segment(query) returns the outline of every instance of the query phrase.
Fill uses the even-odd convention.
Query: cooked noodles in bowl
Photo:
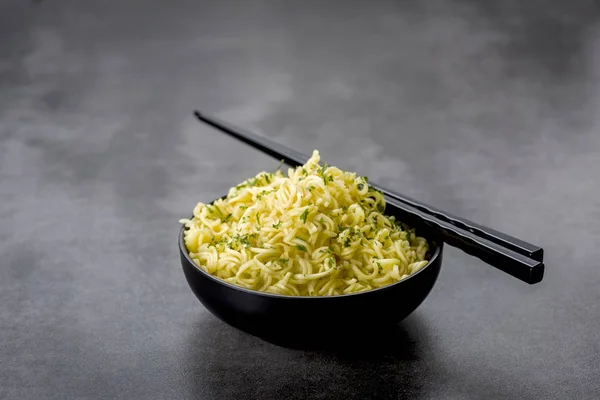
[[[415,235],[414,231],[385,214],[385,199],[381,193],[369,187],[367,178],[319,163],[319,151],[315,151],[304,166],[288,170],[287,176],[279,170],[273,173],[263,172],[230,189],[226,198],[217,200],[211,204],[198,203],[193,212],[193,218],[180,220],[185,226],[184,240],[190,258],[204,271],[227,282],[252,290],[291,296],[333,296],[371,290],[397,282],[417,272],[427,264],[428,242],[423,238]]]

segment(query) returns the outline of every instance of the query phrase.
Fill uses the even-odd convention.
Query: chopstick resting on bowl
[[[371,187],[382,192],[387,198],[387,203],[401,212],[404,217],[404,222],[410,223],[417,221],[424,224],[438,234],[447,244],[456,247],[517,278],[531,284],[537,283],[542,280],[544,271],[543,256],[543,248],[445,212],[370,182]],[[243,128],[238,127],[207,114],[195,110],[194,115],[201,121],[273,157],[283,161],[293,167],[301,166],[308,160],[307,156]]]

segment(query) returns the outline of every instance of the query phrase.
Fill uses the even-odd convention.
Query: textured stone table
[[[2,0],[0,10],[0,399],[178,399],[314,398],[593,399],[600,395],[600,250],[600,11],[589,1],[311,1],[160,1]],[[184,280],[177,253],[178,218],[188,215],[196,201],[212,199],[251,174],[277,166],[276,162],[195,122],[190,113],[197,106],[307,153],[317,147],[329,163],[365,174],[380,183],[454,213],[536,243],[546,248],[546,279],[531,287],[449,247],[439,280],[428,300],[399,327],[398,338],[372,350],[368,344],[379,340],[376,333],[344,351],[303,351],[276,346],[235,330],[216,319],[197,302]]]

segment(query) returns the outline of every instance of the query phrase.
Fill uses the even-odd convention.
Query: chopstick
[[[407,223],[421,222],[441,236],[445,242],[481,259],[491,265],[519,279],[531,284],[537,283],[543,278],[544,266],[542,262],[543,256],[543,249],[539,247],[489,228],[484,227],[462,218],[454,216],[432,207],[374,184],[370,183],[371,187],[382,192],[388,198],[387,203],[397,209]],[[308,160],[307,156],[245,129],[240,128],[207,114],[195,110],[194,115],[201,121],[265,153],[283,161],[289,165],[295,167],[302,165]]]
[[[435,215],[438,219],[445,221],[495,243],[535,260],[543,261],[543,252],[542,248],[506,234],[440,210],[406,196],[399,194],[374,183],[369,183],[372,187],[380,191],[389,197],[411,206],[427,214]],[[263,152],[281,160],[294,167],[302,165],[308,160],[307,156],[287,147],[274,142],[267,138],[258,135],[245,129],[240,128],[212,116],[195,111],[195,116],[200,120],[242,141]]]

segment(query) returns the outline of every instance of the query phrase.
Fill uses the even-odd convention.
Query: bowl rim
[[[200,268],[191,258],[185,245],[184,234],[186,227],[184,224],[180,229],[178,241],[180,253],[184,255],[187,262],[192,265],[195,269],[206,277],[215,282],[231,289],[250,294],[268,298],[291,299],[336,299],[368,294],[382,291],[389,290],[395,286],[406,282],[420,274],[435,262],[442,252],[443,246],[443,242],[426,238],[429,243],[435,243],[435,250],[425,266],[415,273],[403,279],[391,284],[378,288],[365,291],[339,295],[315,296],[294,296],[269,293],[250,289],[227,282],[222,279],[212,275]]]

